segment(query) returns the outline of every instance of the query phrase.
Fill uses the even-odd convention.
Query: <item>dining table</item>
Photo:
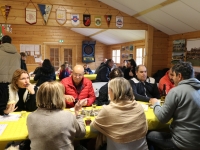
[[[6,125],[6,127],[0,135],[0,149],[4,149],[7,143],[11,142],[12,141],[19,141],[24,140],[28,138],[28,132],[26,123],[27,117],[31,112],[21,111],[23,112],[14,112],[10,114],[9,114],[12,118],[12,115],[18,116],[18,119],[16,116],[15,120],[4,120],[8,118],[3,118],[3,120],[3,122],[1,117],[0,119],[0,126]],[[157,130],[170,128],[169,127],[170,122],[169,122],[166,124],[164,124],[160,123],[154,114],[152,108],[150,108],[148,104],[144,102],[141,102],[141,104],[144,109],[144,113],[145,113],[148,125],[148,130]],[[81,139],[85,139],[94,138],[98,135],[97,134],[96,132],[91,132],[90,130],[90,126],[85,124],[86,126],[86,133],[84,138]],[[105,107],[103,106],[96,106],[95,108],[93,107],[83,107],[84,111],[90,110],[90,111],[95,109],[96,110],[101,110],[102,107]],[[74,113],[74,111],[70,109],[66,109],[63,111],[71,111],[71,113]],[[94,116],[90,116],[91,121],[92,121],[96,118]],[[84,123],[87,117],[83,117]],[[9,116],[0,116],[3,117],[7,117]],[[1,128],[0,130],[1,132]]]

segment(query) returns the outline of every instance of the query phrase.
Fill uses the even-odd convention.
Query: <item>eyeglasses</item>
[[[79,74],[73,73],[73,76],[76,77],[82,77],[83,75],[84,74]]]

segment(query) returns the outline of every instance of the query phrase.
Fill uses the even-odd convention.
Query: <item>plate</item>
[[[71,110],[69,111],[74,111],[74,107],[69,109]],[[82,107],[80,111],[84,110],[83,109]]]

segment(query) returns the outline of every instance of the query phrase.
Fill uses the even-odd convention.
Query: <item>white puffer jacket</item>
[[[4,43],[0,45],[0,83],[2,83],[11,82],[12,76],[15,70],[20,69],[21,56],[20,55],[17,51],[15,47],[13,47],[15,46],[9,43]]]

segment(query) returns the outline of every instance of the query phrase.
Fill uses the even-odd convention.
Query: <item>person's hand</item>
[[[79,100],[82,106],[86,106],[87,104],[87,98]]]
[[[15,109],[15,103],[13,104],[9,104],[7,105],[5,111],[4,109],[4,114],[8,114],[15,111],[17,108],[17,106]]]
[[[35,94],[34,85],[33,85],[29,83],[26,85],[26,88],[29,92],[31,94]]]
[[[131,70],[129,73],[129,76],[134,76],[134,75]]]
[[[86,72],[86,74],[89,74],[89,72]]]
[[[69,95],[64,95],[66,101],[69,102],[75,102],[75,100],[73,96]]]
[[[158,103],[158,99],[154,98],[150,98],[149,103],[151,103],[153,106],[157,101]]]

